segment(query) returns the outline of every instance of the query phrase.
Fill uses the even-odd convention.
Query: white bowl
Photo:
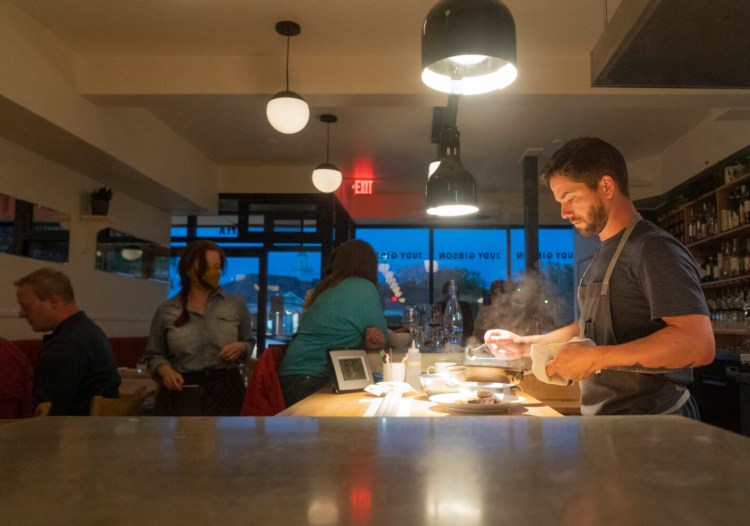
[[[420,382],[423,390],[430,396],[437,394],[450,393],[454,393],[460,391],[460,382],[458,379],[447,374],[420,374]]]
[[[405,349],[409,347],[412,341],[412,335],[408,332],[397,332],[390,330],[388,332],[388,342],[391,347],[395,349]]]

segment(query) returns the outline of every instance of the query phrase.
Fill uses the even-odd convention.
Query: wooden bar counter
[[[278,416],[303,416],[307,417],[350,416],[371,416],[367,413],[373,413],[371,405],[383,403],[382,397],[376,397],[365,392],[355,392],[340,394],[333,394],[328,387],[320,391],[281,412]],[[404,395],[392,416],[430,417],[461,416],[466,417],[471,413],[461,413],[449,410],[429,400],[425,393],[417,395],[408,396]],[[545,405],[529,394],[522,392],[515,393],[525,398],[524,402],[505,411],[481,416],[517,416],[522,415],[540,417],[561,417],[562,414]]]

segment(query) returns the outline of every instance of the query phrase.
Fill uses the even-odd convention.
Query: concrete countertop
[[[490,415],[454,418],[213,418],[201,417],[167,418],[41,417],[0,426],[0,469],[3,481],[0,504],[4,524],[98,525],[103,524],[158,524],[162,526],[194,524],[435,525],[469,526],[486,524],[549,525],[745,524],[747,520],[747,492],[750,487],[750,438],[675,416],[621,417],[516,418]]]

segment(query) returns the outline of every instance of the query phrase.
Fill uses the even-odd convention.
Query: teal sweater
[[[303,315],[297,332],[287,350],[279,372],[280,376],[301,375],[324,377],[331,374],[326,355],[327,349],[338,348],[362,348],[364,333],[368,327],[378,327],[387,338],[387,326],[377,290],[373,284],[367,280],[354,277],[345,280],[321,293]]]

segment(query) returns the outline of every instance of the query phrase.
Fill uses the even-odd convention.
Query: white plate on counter
[[[513,406],[523,404],[526,399],[520,396],[498,393],[494,393],[494,404],[467,403],[466,399],[466,395],[461,393],[444,393],[430,396],[429,400],[447,409],[460,412],[473,413],[493,413],[504,412]]]

